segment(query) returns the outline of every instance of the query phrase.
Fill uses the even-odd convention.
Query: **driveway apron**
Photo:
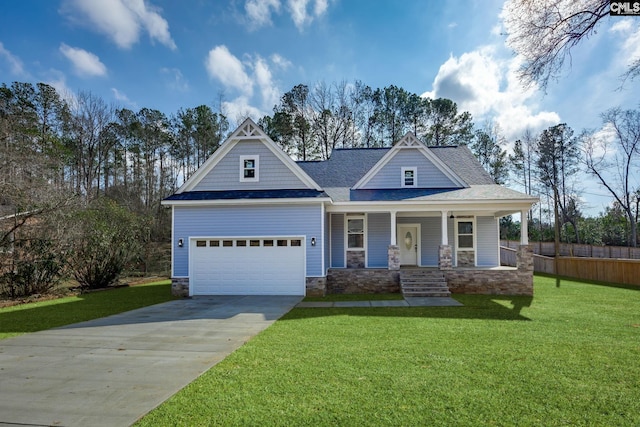
[[[286,313],[300,301],[302,297],[274,296],[223,296],[219,297],[199,297],[160,304],[104,318],[21,336],[0,341],[0,425],[41,426],[125,426],[130,425],[217,363]]]

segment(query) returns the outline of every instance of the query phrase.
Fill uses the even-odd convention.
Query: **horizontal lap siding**
[[[260,141],[240,141],[195,187],[193,191],[245,190],[278,189],[303,189],[308,188],[293,172]],[[240,182],[240,157],[246,155],[259,155],[258,168],[259,182]]]
[[[174,207],[174,229],[173,233],[174,249],[174,270],[173,275],[177,277],[185,277],[189,275],[188,268],[189,262],[188,258],[189,238],[214,236],[218,237],[291,236],[304,236],[306,247],[306,276],[323,276],[322,265],[322,250],[321,239],[323,239],[321,223],[321,205],[296,205],[294,206],[255,206],[251,207],[231,206],[207,207]],[[311,237],[316,237],[317,242],[316,246],[311,246]],[[181,249],[177,244],[179,239],[183,239],[184,245]]]
[[[477,235],[476,238],[476,244],[477,248],[476,253],[477,261],[477,265],[485,267],[498,266],[499,264],[499,240],[497,220],[493,217],[479,217],[476,218]]]
[[[331,267],[338,268],[345,268],[344,238],[344,214],[331,214]]]
[[[441,240],[441,217],[401,217],[396,220],[400,224],[420,224],[421,233],[420,237],[421,241],[420,243],[421,255],[420,266],[438,266],[439,247]]]
[[[390,229],[390,214],[386,213],[369,213],[367,219],[367,245],[368,267],[373,268],[384,268],[388,267],[388,247],[390,243],[391,236]]]
[[[401,188],[402,184],[402,167],[417,167],[417,186],[421,188],[448,188],[457,186],[428,159],[416,149],[402,149],[362,188],[369,189],[378,189]]]

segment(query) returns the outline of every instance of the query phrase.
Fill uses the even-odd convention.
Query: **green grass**
[[[347,301],[363,301],[396,300],[402,300],[403,298],[402,294],[398,293],[393,294],[391,293],[385,293],[381,294],[333,294],[322,297],[305,297],[303,301],[308,302],[324,302]]]
[[[552,426],[557,425],[640,426],[640,290],[591,284],[538,276],[535,280],[535,299],[456,295],[465,307],[419,308],[296,308],[142,419],[139,426],[194,425],[280,426],[301,425],[443,425]]]
[[[111,315],[171,300],[170,280],[161,282],[83,294],[76,296],[19,305],[0,309],[0,339],[18,335],[52,328]]]

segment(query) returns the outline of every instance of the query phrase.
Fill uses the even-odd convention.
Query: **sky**
[[[502,17],[504,0],[435,1],[431,0],[197,0],[22,0],[3,2],[0,17],[0,83],[23,82],[47,82],[68,96],[86,90],[120,107],[157,109],[169,115],[183,109],[204,104],[223,111],[234,125],[248,115],[256,120],[272,111],[282,95],[298,84],[332,83],[361,81],[375,89],[395,85],[415,94],[453,99],[461,111],[469,111],[478,127],[486,123],[497,123],[509,143],[518,139],[527,128],[534,132],[565,122],[577,132],[601,127],[600,114],[609,108],[640,109],[640,79],[623,83],[620,78],[631,58],[640,57],[640,17],[604,17],[596,34],[573,49],[570,62],[558,80],[550,83],[545,93],[536,86],[524,89],[514,74],[521,61],[507,46]],[[597,214],[609,201],[599,196],[606,192],[591,184],[585,194],[585,210]]]

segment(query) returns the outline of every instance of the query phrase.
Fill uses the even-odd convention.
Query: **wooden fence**
[[[576,257],[559,257],[557,261],[557,273],[556,270],[556,263],[554,258],[541,255],[534,254],[534,271],[539,272],[575,278],[612,283],[627,284],[640,286],[640,260]],[[501,246],[501,265],[516,266],[516,250],[507,247]]]
[[[612,258],[635,259],[640,259],[640,248],[636,248],[619,246],[598,246],[582,244],[572,244],[560,243],[560,255],[568,257]],[[552,257],[555,256],[554,242],[530,242],[529,246],[533,249],[534,254],[548,256]],[[510,248],[516,248],[520,245],[520,241],[513,241],[501,240],[501,245]]]

